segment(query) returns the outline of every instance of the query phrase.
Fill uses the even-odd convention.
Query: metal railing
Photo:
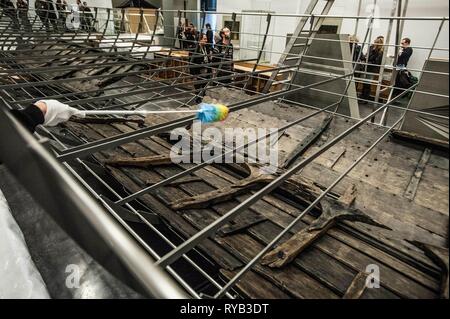
[[[5,100],[2,104],[0,134],[13,138],[0,141],[0,158],[38,200],[49,199],[49,191],[57,194],[58,201],[47,201],[44,207],[57,220],[56,210],[62,199],[65,210],[64,218],[78,222],[72,226],[60,221],[66,231],[103,265],[111,265],[110,271],[126,282],[136,282],[135,288],[153,297],[172,298],[186,297],[201,298],[203,293],[191,285],[172,265],[181,258],[216,290],[215,297],[236,297],[231,291],[237,283],[274,244],[293,227],[389,134],[401,121],[408,112],[448,119],[444,116],[395,105],[398,101],[417,87],[396,88],[395,84],[383,85],[380,80],[367,80],[356,76],[356,67],[360,64],[366,67],[371,64],[358,61],[341,60],[309,55],[306,50],[298,54],[287,53],[287,57],[300,58],[298,66],[278,65],[259,70],[259,66],[267,66],[261,59],[263,54],[281,54],[286,53],[266,48],[269,38],[287,38],[271,32],[269,25],[274,18],[299,19],[336,18],[368,22],[364,40],[360,43],[363,49],[369,47],[373,23],[377,19],[389,23],[404,21],[433,21],[441,23],[441,27],[448,22],[448,17],[389,17],[271,14],[249,12],[238,13],[156,10],[154,26],[140,27],[147,23],[145,11],[140,10],[137,32],[133,33],[122,9],[92,8],[95,13],[95,28],[75,29],[52,27],[51,20],[48,28],[33,8],[27,11],[28,25],[2,7],[0,13],[0,94]],[[263,102],[274,101],[313,108],[314,112],[280,127],[280,132],[324,113],[351,118],[335,111],[344,99],[360,99],[348,93],[349,86],[358,83],[376,84],[378,92],[387,89],[401,91],[397,97],[389,96],[385,102],[373,101],[375,109],[364,118],[355,120],[353,125],[291,168],[285,171],[272,182],[178,246],[155,225],[149,222],[133,204],[139,198],[209,165],[214,159],[199,164],[126,196],[119,194],[83,159],[101,151],[110,149],[191,124],[195,117],[185,117],[94,141],[87,141],[73,135],[80,145],[69,147],[48,129],[40,129],[59,146],[47,151],[18,124],[4,109],[24,107],[42,98],[56,98],[79,109],[135,108],[148,105],[158,108],[164,101],[170,101],[178,107],[190,107],[194,99],[209,91],[222,87],[231,88],[252,94],[250,99],[229,105],[231,113],[257,106]],[[355,131],[365,123],[385,127],[384,133],[324,191],[282,232],[229,281],[224,283],[214,274],[208,272],[190,255],[199,244],[236,216],[276,189],[291,176]],[[261,33],[238,31],[239,35],[262,36],[264,40],[258,49],[242,47],[238,49],[257,52],[254,58],[228,60],[217,53],[210,53],[211,61],[202,65],[206,72],[198,75],[190,71],[198,66],[191,58],[199,56],[197,41],[182,40],[190,47],[186,50],[176,47],[179,39],[167,31],[176,29],[163,15],[168,14],[192,14],[198,16],[200,31],[204,31],[204,18],[209,15],[231,15],[235,22],[239,15],[267,17],[267,23]],[[125,208],[168,245],[169,253],[160,254],[127,224],[126,220],[117,212]],[[121,79],[121,85],[79,92],[62,85],[60,79],[48,78],[48,72],[80,72],[79,76],[64,78],[65,84],[80,81]],[[287,72],[289,85],[276,92],[263,93],[250,87],[248,82],[255,79],[267,80],[265,73]],[[290,96],[306,91],[337,96],[337,101],[321,108],[292,100]],[[338,62],[352,64],[352,69],[344,69],[342,73],[319,71],[310,68],[303,58],[316,59],[319,63]],[[107,199],[89,185],[78,171],[74,162],[113,194],[114,200]],[[302,86],[292,82],[293,77],[302,74],[318,75],[326,79]],[[143,66],[141,70],[129,70],[116,74],[94,74],[104,67]],[[245,62],[254,62],[254,67],[249,71],[238,74],[222,67]],[[316,37],[310,32],[308,36],[300,35],[294,39],[349,44],[349,41]],[[390,107],[403,112],[389,127],[385,123],[386,112]],[[328,91],[321,86],[338,81],[347,81],[343,92]],[[27,177],[18,169],[18,162],[24,163],[38,169]],[[421,50],[448,52],[448,48],[436,48],[438,32],[432,47],[420,45],[412,47]],[[81,226],[89,230],[98,246],[79,235]],[[175,78],[159,79],[158,74],[169,71],[176,73]],[[235,152],[258,142],[262,137],[227,152]],[[64,65],[68,60],[84,60],[85,65]],[[373,116],[384,113],[381,123],[369,123]],[[414,70],[420,74],[427,73],[448,76],[446,72]],[[101,259],[106,250],[117,263]],[[49,186],[48,175],[61,187]],[[166,32],[162,35],[156,32],[161,23]],[[398,44],[386,44],[386,47],[398,48]],[[192,85],[203,85],[201,89],[192,89]],[[127,77],[136,77],[140,82],[132,81]],[[50,61],[55,65],[38,65]],[[359,70],[362,75],[373,73]],[[432,92],[420,92],[434,97]],[[84,185],[90,195],[78,185]],[[189,51],[184,57],[180,55],[183,51]],[[89,70],[91,74],[80,73]]]

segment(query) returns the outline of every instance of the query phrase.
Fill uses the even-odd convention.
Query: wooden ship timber
[[[308,214],[245,274],[229,292],[235,298],[359,298],[363,299],[448,298],[448,237],[449,215],[448,207],[449,173],[448,146],[401,139],[390,133]],[[280,167],[278,173],[261,175],[255,164],[211,164],[142,196],[129,203],[153,224],[178,246],[247,199],[288,169],[309,156],[358,121],[328,112],[323,112],[282,132],[278,141]],[[288,179],[274,191],[264,197],[196,246],[187,255],[221,285],[225,285],[286,227],[369,147],[386,132],[386,128],[367,122]],[[108,65],[119,61],[130,62],[126,58],[106,56],[99,61],[82,57],[100,51],[87,45],[62,41],[49,44],[17,46],[18,50],[32,49],[50,55],[48,60],[37,60],[24,54],[15,54],[16,64],[9,67],[19,70],[22,64],[37,71],[1,78],[1,85],[7,85],[46,81],[55,81],[39,89],[26,85],[19,89],[5,89],[1,91],[12,101],[21,101],[46,96],[69,95],[93,108],[151,101],[155,93],[129,94],[98,103],[90,100],[96,90],[99,96],[126,92],[115,87],[132,84],[146,83],[146,88],[157,88],[162,84],[151,77],[151,67],[144,63]],[[172,164],[169,154],[173,144],[165,132],[82,157],[82,162],[68,161],[69,165],[83,177],[89,167],[112,189],[123,198],[190,168],[194,164]],[[45,132],[68,147],[74,147],[177,120],[178,116],[161,116],[73,120]],[[316,110],[278,101],[265,101],[254,106],[232,112],[226,122],[214,124],[214,127],[279,128],[296,119],[310,115]],[[218,101],[230,105],[255,98],[234,87],[217,87],[207,91],[205,101]],[[133,215],[121,217],[160,255],[167,253],[168,248],[153,241],[147,224]],[[171,94],[178,94],[177,101],[188,102],[192,95],[168,86],[158,98],[165,101],[157,104],[164,109],[178,107],[173,100],[163,98]],[[207,282],[187,277],[197,292],[208,296],[214,294],[215,287]],[[97,182],[87,179],[87,183],[111,203],[118,199]],[[371,288],[365,283],[374,264],[379,270],[379,287]],[[52,59],[49,49],[60,49],[61,55],[77,53],[78,58]],[[83,78],[102,74],[117,75],[106,80]],[[173,262],[173,268],[181,273],[184,260]],[[121,75],[140,71],[145,75]],[[54,143],[53,147],[62,150],[61,145]]]

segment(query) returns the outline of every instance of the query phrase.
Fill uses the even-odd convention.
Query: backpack
[[[405,69],[398,72],[396,79],[395,84],[396,89],[394,89],[394,97],[398,95],[403,92],[401,89],[408,89],[412,86],[418,82],[418,78],[412,75],[408,70]],[[411,97],[412,93],[413,92],[406,93],[406,97]]]
[[[416,82],[414,78],[411,73],[407,70],[402,70],[398,72],[396,83],[396,87],[407,89],[414,85]]]

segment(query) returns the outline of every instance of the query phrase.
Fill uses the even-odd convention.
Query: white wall
[[[274,11],[278,13],[304,13],[310,0],[252,0],[248,1],[238,0],[217,0],[217,12],[240,12],[244,10],[263,10]],[[409,21],[405,23],[403,36],[412,38],[412,46],[421,46],[428,47],[432,46],[440,22],[424,21]],[[406,16],[417,17],[421,16],[436,17],[449,16],[449,7],[448,0],[410,0]],[[270,33],[283,36],[294,31],[297,24],[297,19],[291,18],[278,18],[273,19]],[[336,0],[329,15],[357,15],[358,1]],[[416,49],[409,65],[413,69],[421,69],[429,51]],[[375,15],[384,16],[390,16],[393,0],[379,0]],[[386,35],[388,28],[388,20],[380,20],[376,22],[371,41],[378,35]],[[449,25],[447,21],[436,46],[444,49],[449,47]],[[342,21],[341,34],[353,34],[355,29],[355,20],[347,20]],[[283,51],[285,46],[286,38],[274,38],[270,49],[274,51]],[[373,5],[373,0],[362,0],[362,6],[361,15],[369,16]],[[362,41],[364,37],[365,29],[365,22],[360,22],[357,34]],[[448,52],[434,51],[432,56],[448,58]],[[270,63],[276,63],[279,58],[279,54],[271,54]],[[216,21],[219,29],[222,25],[221,14]],[[391,38],[391,44],[395,43],[395,26]],[[319,13],[322,8],[318,8],[315,13]],[[388,52],[393,54],[393,48]]]
[[[412,46],[431,47],[438,32],[440,21],[414,21],[410,20],[405,22],[402,37],[409,37],[412,41]],[[431,0],[427,1],[417,0],[410,0],[406,14],[407,17],[440,17],[449,16],[449,4],[447,0]],[[425,60],[428,56],[431,50],[415,49],[412,57],[408,66],[409,68],[414,69],[421,70]],[[437,42],[436,48],[449,48],[449,23],[446,21]],[[378,0],[379,5],[375,15],[386,16],[390,16],[392,8],[393,1],[389,0]],[[386,36],[388,31],[389,21],[384,20],[380,21],[375,21],[372,40],[378,35],[382,35]],[[352,4],[348,4],[336,9],[341,11],[337,12],[333,10],[332,14],[357,14],[357,6]],[[343,23],[342,33],[353,33],[355,29],[355,22],[348,20]],[[363,3],[361,15],[369,15],[373,6],[371,6],[372,1],[363,1]],[[445,58],[449,57],[448,52],[440,51],[433,51],[432,57]],[[365,34],[365,23],[362,22],[357,34],[362,42]],[[389,44],[395,44],[395,29],[396,23],[394,23],[394,27]],[[390,46],[388,54],[394,54],[394,48]]]

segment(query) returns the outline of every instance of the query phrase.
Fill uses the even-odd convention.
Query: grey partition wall
[[[402,126],[402,130],[417,134],[424,137],[432,138],[442,140],[448,142],[449,138],[449,124],[448,119],[432,115],[449,117],[449,100],[448,96],[449,78],[448,74],[449,70],[449,61],[446,59],[429,59],[424,66],[424,71],[431,71],[422,73],[417,89],[412,98],[409,105],[409,109],[421,111],[425,113],[412,112],[408,112]]]
[[[301,69],[295,76],[293,83],[298,85],[305,86],[328,78],[330,73],[336,75],[342,75],[352,73],[352,63],[345,61],[352,61],[350,46],[344,41],[348,41],[348,35],[338,34],[318,34],[313,40],[304,57],[301,63]],[[322,108],[339,101],[344,93],[346,89],[349,79],[342,80],[323,85],[320,89],[320,94],[315,90],[302,91],[296,94],[292,95],[290,99],[303,103]],[[357,100],[356,89],[355,83],[351,81],[347,94],[350,98],[344,97],[338,112],[356,118],[360,117]],[[337,41],[325,41],[322,39],[333,40]],[[325,73],[320,76],[320,72]],[[307,72],[311,70],[315,72]]]

